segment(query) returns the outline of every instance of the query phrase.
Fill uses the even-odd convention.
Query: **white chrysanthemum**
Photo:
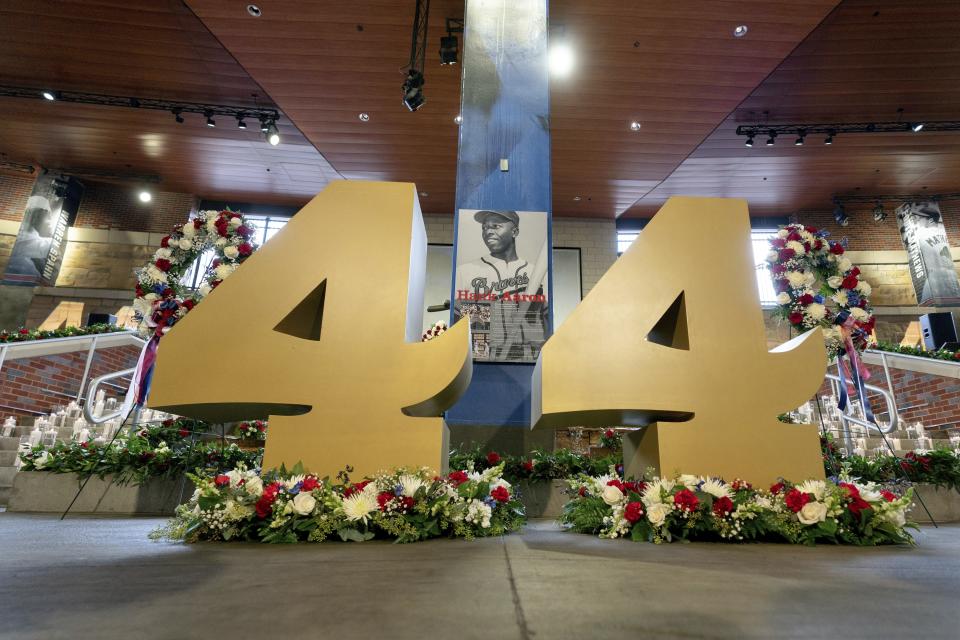
[[[803,240],[810,243],[814,242],[814,235],[802,228],[798,230],[800,235]]]
[[[701,491],[717,498],[725,497],[728,498],[732,498],[732,493],[729,487],[720,480],[712,478],[706,478],[700,488]]]
[[[702,479],[694,475],[686,474],[681,474],[677,480],[687,488],[691,490],[695,490]]]
[[[263,483],[261,478],[251,472],[245,478],[244,487],[248,494],[259,498],[263,492]]]
[[[812,272],[804,272],[804,284],[809,287],[813,286],[816,281],[816,275]]]
[[[413,497],[417,491],[419,489],[427,485],[420,477],[409,475],[401,475],[398,480],[398,484],[401,486],[403,495],[407,497]]]
[[[780,238],[785,238],[789,235],[789,231],[786,229],[781,229],[777,232],[777,236]]]
[[[838,305],[845,306],[848,304],[848,296],[846,291],[840,290],[835,294],[831,297]]]
[[[305,479],[306,475],[304,474],[297,474],[299,475],[294,475],[287,478],[282,481],[283,485],[288,489],[292,489],[297,483],[301,482]]]
[[[813,494],[817,501],[823,500],[826,489],[826,482],[819,480],[808,480],[799,484],[795,485],[795,488],[802,493],[808,493]]]
[[[646,488],[643,492],[641,498],[643,503],[648,507],[654,504],[662,503],[662,495],[664,493],[669,493],[676,485],[675,481],[668,479],[663,479],[657,478],[647,484]]]
[[[371,513],[375,511],[379,508],[376,497],[365,492],[362,491],[353,493],[351,496],[343,499],[343,504],[342,508],[347,519],[351,521],[362,521],[366,523]]]
[[[863,296],[868,296],[872,293],[872,288],[867,281],[860,280],[856,288],[859,293]]]
[[[239,249],[235,246],[226,246],[223,252],[225,256],[230,259],[236,259],[239,254]]]
[[[818,321],[824,318],[826,311],[825,305],[818,303],[812,303],[807,305],[805,310],[807,315],[812,319]]]
[[[190,221],[183,225],[182,234],[187,238],[193,238],[196,234],[196,230],[192,221]]]
[[[850,313],[853,318],[858,321],[866,321],[869,316],[868,312],[861,308],[857,307],[850,308]]]
[[[154,260],[163,259],[169,260],[172,256],[172,252],[169,248],[165,248],[161,247],[162,248],[157,249],[154,255]]]
[[[806,254],[806,250],[803,244],[797,241],[788,241],[786,244],[786,248],[792,249],[796,254],[798,256],[802,256]]]
[[[217,278],[222,280],[228,277],[232,274],[235,269],[235,266],[229,263],[221,263],[214,269],[214,273]]]
[[[831,276],[827,278],[827,283],[830,287],[834,289],[838,289],[842,284],[843,278],[839,276]]]
[[[786,273],[786,277],[789,283],[792,288],[800,288],[806,284],[806,277],[803,272],[795,271],[791,271]]]
[[[181,250],[190,250],[193,245],[192,239],[185,237],[179,240],[178,245]]]
[[[786,292],[782,292],[778,294],[778,295],[776,300],[778,304],[783,305],[789,304],[791,301],[790,295]]]
[[[842,273],[845,273],[852,269],[852,262],[848,258],[844,257],[840,257],[838,260],[838,267]]]

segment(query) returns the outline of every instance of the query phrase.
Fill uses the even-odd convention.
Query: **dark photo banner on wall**
[[[918,303],[922,306],[949,306],[960,304],[960,285],[941,215],[939,203],[931,201],[903,203],[895,212],[902,241],[908,255],[908,262]]]

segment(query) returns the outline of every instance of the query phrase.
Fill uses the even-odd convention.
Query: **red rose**
[[[633,523],[639,521],[643,514],[643,506],[641,502],[634,501],[627,504],[624,510],[624,517],[628,522]]]
[[[688,489],[683,489],[674,495],[674,504],[678,505],[681,509],[689,512],[695,510],[699,503],[699,501],[695,494]]]
[[[799,312],[791,312],[788,317],[790,323],[794,325],[801,325],[803,321],[803,314]]]
[[[775,288],[778,293],[788,291],[790,287],[787,279],[783,278],[775,279]]]
[[[413,508],[415,504],[415,500],[411,497],[407,496],[398,497],[400,511],[407,512]]]
[[[844,250],[843,246],[838,243],[830,243],[830,253],[835,255],[839,255],[843,254],[845,250]]]
[[[786,240],[780,238],[776,238],[771,241],[772,248],[781,249],[785,248],[786,244]]]
[[[786,261],[792,259],[796,254],[794,250],[790,248],[784,248],[779,251],[779,261]]]
[[[491,497],[495,500],[500,503],[504,503],[508,501],[510,497],[509,492],[505,487],[501,486],[496,486],[490,493]]]
[[[891,492],[887,490],[881,490],[880,493],[883,498],[888,502],[892,502],[896,500],[897,496]]]
[[[319,481],[316,477],[312,476],[307,476],[302,482],[301,487],[301,491],[309,492],[315,489],[320,485]]]
[[[262,519],[268,517],[272,512],[272,506],[275,500],[275,496],[269,496],[265,492],[258,500],[255,506],[257,516]]]
[[[608,439],[611,439],[615,437],[615,431],[612,429],[607,429],[604,433],[604,437]]]
[[[585,487],[581,486],[578,490],[578,496],[583,497],[587,495],[587,492]]]
[[[737,491],[746,489],[750,489],[752,486],[750,483],[740,479],[736,479],[732,482],[731,486],[734,491]]]
[[[523,468],[528,472],[532,472],[534,468],[534,463],[535,462],[527,460],[529,461],[524,461],[522,464]]]
[[[368,485],[370,481],[363,481],[358,483],[355,483],[349,487],[346,487],[343,492],[343,497],[347,498],[356,493],[361,491]]]
[[[781,275],[787,271],[785,266],[781,264],[775,264],[772,268],[772,273],[775,275]]]
[[[468,481],[468,475],[465,471],[459,470],[451,472],[448,476],[448,479],[453,486],[458,487],[462,484]]]
[[[859,276],[861,272],[859,268],[855,266],[850,270],[849,275]]]
[[[169,260],[160,258],[155,262],[155,266],[160,270],[166,272],[171,268],[171,263]]]
[[[800,296],[799,301],[801,304],[808,305],[814,302],[814,298],[810,293],[806,293]]]
[[[804,230],[811,234],[815,234],[818,230],[816,227],[808,226],[804,226]]]
[[[193,309],[195,305],[195,302],[191,299],[187,299],[182,302],[182,306],[188,310],[189,311]]]
[[[88,449],[89,447],[89,442],[83,442],[80,444],[81,448]]]
[[[871,506],[864,500],[858,496],[858,497],[852,500],[848,506],[848,508],[859,520],[862,512],[871,509]]]
[[[817,239],[814,244],[814,250],[818,251],[822,249],[823,248],[823,244],[822,240],[818,239]]]
[[[377,495],[377,502],[381,511],[385,511],[390,503],[393,499],[395,497],[393,493],[389,492],[382,492]]]
[[[193,224],[195,229],[199,229],[203,226],[203,222],[198,218],[197,218],[193,220]]]
[[[788,235],[786,239],[789,241],[798,241],[798,242],[802,240],[802,236],[796,231],[791,231]]]
[[[217,487],[221,487],[226,486],[230,484],[230,478],[224,474],[220,474],[215,477],[214,482]]]
[[[489,465],[492,466],[498,465],[501,460],[501,456],[498,453],[494,452],[487,453],[486,459]]]
[[[253,248],[251,244],[247,242],[242,242],[238,247],[238,251],[241,256],[248,256],[252,254]]]
[[[252,234],[252,230],[248,226],[241,224],[236,230],[237,233],[244,238],[249,238]]]
[[[851,290],[855,289],[858,283],[856,276],[851,274],[844,277],[841,286],[843,288]]]
[[[160,244],[161,248],[167,248],[169,245],[170,237],[169,235],[162,237]]]
[[[800,492],[798,489],[794,488],[785,494],[785,502],[788,508],[795,513],[799,512],[810,500],[810,495],[806,493]]]
[[[712,506],[713,513],[718,517],[723,517],[729,514],[733,511],[734,507],[732,500],[729,498],[724,496],[715,499]]]
[[[613,486],[617,488],[624,493],[625,489],[623,482],[616,478],[607,481],[607,486]]]
[[[181,438],[185,438],[186,437],[190,434],[189,430],[185,429],[186,428],[183,428],[179,429],[178,434]]]
[[[266,425],[262,422],[258,421],[256,425],[257,430],[261,433],[264,433],[266,430]]]
[[[772,484],[769,490],[773,494],[778,494],[783,491],[784,487],[784,482],[778,482],[773,485]]]

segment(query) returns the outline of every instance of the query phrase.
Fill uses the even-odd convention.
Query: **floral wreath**
[[[831,360],[838,355],[844,346],[844,337],[840,325],[847,321],[853,346],[859,352],[864,350],[876,323],[868,298],[872,287],[860,277],[860,270],[844,256],[846,239],[839,242],[828,240],[829,232],[801,224],[789,224],[780,228],[776,236],[770,239],[771,250],[767,257],[773,276],[779,308],[776,313],[800,331],[820,327],[823,331],[828,356]]]
[[[135,272],[137,280],[136,295],[133,305],[138,332],[145,338],[160,337],[226,278],[256,250],[256,245],[250,241],[255,229],[240,212],[210,210],[198,212],[192,220],[176,225],[170,235],[163,238],[150,263]],[[195,291],[181,283],[181,279],[200,255],[208,249],[213,249],[217,254],[204,275],[205,283]]]

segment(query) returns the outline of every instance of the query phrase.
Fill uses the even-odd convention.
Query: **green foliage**
[[[523,480],[545,481],[566,479],[580,474],[597,475],[607,473],[611,467],[621,464],[622,457],[616,454],[594,459],[562,448],[551,453],[536,449],[526,456],[501,455],[494,452],[485,452],[479,447],[468,450],[453,450],[450,454],[449,465],[451,469],[471,469],[482,471],[498,464],[504,464],[504,478],[513,483]]]
[[[22,342],[56,338],[91,335],[128,331],[125,328],[107,324],[98,324],[85,327],[67,327],[62,329],[50,330],[29,329],[22,328],[12,331],[4,330],[0,331],[0,344]]]
[[[916,347],[910,347],[897,345],[889,343],[882,342],[870,346],[870,350],[888,352],[920,357],[949,361],[960,362],[960,351],[956,351],[943,349],[934,351],[929,351]]]
[[[603,520],[609,513],[610,509],[600,497],[594,496],[587,496],[574,499],[565,504],[559,519],[561,523],[570,526],[575,532],[596,534],[600,532],[603,527]]]

